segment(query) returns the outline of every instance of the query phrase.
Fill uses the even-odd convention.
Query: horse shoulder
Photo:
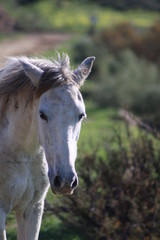
[[[40,154],[33,157],[24,156],[20,158],[16,158],[12,157],[12,159],[5,159],[5,161],[0,160],[0,167],[1,171],[0,178],[0,200],[1,206],[5,211],[7,213],[13,209],[21,211],[25,210],[29,206],[31,202],[35,204],[40,200],[45,198],[48,189],[49,183],[47,174],[48,170],[47,165],[45,159],[42,158]]]
[[[43,158],[41,153],[39,154],[37,154],[30,159],[29,158],[29,163],[27,173],[27,183],[26,190],[21,200],[21,204],[19,205],[24,205],[23,209],[27,209],[30,208],[39,201],[44,199],[48,190],[49,185],[48,174],[48,166],[44,158]]]

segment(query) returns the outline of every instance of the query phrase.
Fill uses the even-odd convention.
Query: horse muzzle
[[[62,177],[61,175],[57,175],[53,178],[49,177],[51,186],[52,192],[56,194],[71,195],[76,187],[78,186],[78,178],[76,174],[72,173],[71,173],[66,176],[68,177]]]

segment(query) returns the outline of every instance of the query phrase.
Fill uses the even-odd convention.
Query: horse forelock
[[[72,79],[72,72],[70,68],[69,59],[68,55],[63,55],[61,58],[58,54],[58,58],[57,60],[51,59],[41,59],[35,58],[19,57],[9,58],[9,60],[4,68],[0,70],[0,97],[3,97],[3,95],[7,95],[14,94],[23,89],[25,92],[25,87],[29,87],[30,90],[30,94],[31,92],[33,96],[39,97],[45,92],[51,88],[58,86],[67,82],[70,82],[75,83]],[[34,86],[31,80],[26,76],[20,63],[19,60],[25,60],[42,69],[44,72],[37,86]]]
[[[58,54],[58,59],[56,60],[52,60],[52,66],[46,65],[47,66],[35,65],[37,66],[44,70],[44,72],[35,91],[35,96],[38,97],[39,97],[45,92],[51,88],[54,88],[60,85],[67,83],[72,83],[75,85],[77,85],[75,81],[72,80],[73,73],[72,72],[70,68],[69,59],[70,58],[66,55],[63,55],[62,59]]]
[[[72,72],[70,68],[69,58],[68,55],[63,55],[61,58],[59,54],[57,60],[51,59],[39,58],[35,58],[19,57],[9,58],[4,68],[0,69],[0,97],[2,104],[1,112],[5,110],[7,103],[6,99],[7,99],[19,93],[23,96],[22,92],[28,91],[28,96],[26,100],[26,104],[31,101],[35,98],[39,98],[42,94],[50,89],[66,83],[71,83],[76,84],[72,79]],[[32,82],[26,75],[19,60],[24,60],[42,69],[44,72],[40,80],[39,81],[36,87]]]

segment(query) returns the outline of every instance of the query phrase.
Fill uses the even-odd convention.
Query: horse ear
[[[37,85],[44,72],[43,70],[27,61],[22,59],[19,59],[19,61],[21,64],[25,73],[32,81],[35,86]]]
[[[73,73],[75,82],[80,86],[83,85],[84,82],[86,78],[87,78],[91,71],[95,57],[91,56],[93,57],[89,57],[84,60],[80,65],[79,67],[75,69]]]

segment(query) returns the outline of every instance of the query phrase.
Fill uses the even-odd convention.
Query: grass
[[[15,218],[13,214],[10,214],[7,218],[6,224],[6,228],[7,236],[9,240],[15,240],[16,238],[16,225]]]
[[[110,9],[101,9],[99,13],[99,21],[98,25],[100,28],[108,26],[108,27],[118,24],[122,22],[129,22],[136,26],[141,27],[148,27],[152,25],[158,18],[159,20],[159,14],[154,12],[147,11],[141,10],[131,10],[124,12],[122,12]]]
[[[82,240],[86,239],[82,236],[82,234],[76,232],[75,229],[65,227],[62,222],[55,217],[55,216],[46,214],[48,215],[44,215],[42,224],[40,233],[39,240],[51,240],[55,239],[64,240]]]
[[[25,6],[18,6],[13,2],[9,0],[2,0],[3,4],[8,11],[11,16],[15,19],[19,26],[27,30],[35,30],[33,29],[42,30],[52,30],[70,32],[83,33],[89,30],[92,24],[91,21],[91,16],[94,16],[96,20],[95,27],[98,29],[109,27],[118,23],[125,22],[130,22],[139,27],[147,27],[152,25],[156,20],[160,19],[158,12],[154,12],[143,10],[131,10],[124,12],[119,11],[111,9],[105,8],[92,4],[83,3],[70,1],[65,1],[60,7],[56,5],[56,2],[52,0],[40,1],[36,3]],[[20,20],[23,18],[23,21]]]
[[[84,236],[80,233],[78,232],[74,229],[65,227],[61,221],[54,215],[48,214],[44,214],[39,237],[39,240],[51,240],[55,239],[64,240],[85,240]],[[10,214],[7,219],[7,227],[6,225],[7,236],[9,240],[15,240],[16,238],[16,224],[15,219],[13,214]],[[52,193],[52,197],[54,197],[53,195]]]
[[[69,31],[73,31],[80,32],[86,31],[90,28],[91,24],[91,16],[95,16],[97,20],[96,24],[98,28],[102,28],[111,26],[118,23],[127,21],[141,27],[147,27],[153,24],[153,22],[159,19],[159,13],[147,11],[139,10],[131,10],[126,12],[122,12],[110,9],[100,7],[96,5],[82,4],[77,3],[69,2],[60,8],[55,7],[54,3],[50,1],[41,1],[35,5],[35,9],[46,19],[48,19],[48,23],[52,28],[65,30]]]
[[[125,122],[120,119],[119,115],[118,110],[111,108],[100,108],[93,104],[95,103],[88,101],[90,102],[86,102],[86,111],[88,116],[87,120],[83,122],[81,132],[80,138],[78,143],[79,149],[79,153],[83,158],[83,154],[90,154],[97,149],[98,149],[97,153],[96,154],[101,156],[102,158],[106,159],[106,151],[104,151],[104,146],[105,148],[106,144],[112,146],[113,148],[117,148],[117,136],[120,135],[123,137],[124,142],[127,146],[128,143],[127,138],[126,127]],[[133,127],[132,126],[130,130],[131,130],[135,136],[138,134],[137,128]]]

